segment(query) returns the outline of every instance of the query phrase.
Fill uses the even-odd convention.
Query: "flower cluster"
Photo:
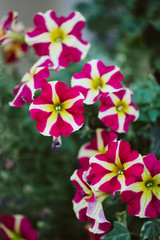
[[[10,12],[7,17],[3,18],[0,22],[0,43],[2,47],[2,53],[6,63],[11,63],[16,61],[25,54],[28,50],[28,46],[25,42],[24,38],[25,34],[24,27],[22,23],[18,23],[16,22],[18,15],[18,13],[16,12]]]
[[[25,39],[29,46],[33,46],[37,54],[40,58],[29,70],[23,77],[19,85],[15,87],[14,91],[15,97],[10,103],[11,106],[19,107],[24,105],[25,102],[32,103],[30,107],[31,114],[31,118],[37,121],[37,128],[42,135],[58,137],[62,135],[67,136],[74,131],[79,129],[84,124],[84,118],[82,114],[83,110],[83,102],[87,104],[92,104],[100,98],[101,104],[98,116],[105,125],[118,132],[128,131],[129,124],[137,119],[139,110],[135,108],[132,99],[132,92],[128,89],[123,88],[120,82],[124,79],[117,66],[106,66],[101,60],[92,60],[84,65],[82,72],[76,73],[72,76],[71,83],[72,88],[68,89],[65,84],[62,84],[57,81],[52,81],[47,84],[47,79],[50,74],[50,70],[57,71],[68,66],[69,62],[77,62],[85,58],[91,44],[82,40],[81,33],[85,23],[84,17],[78,12],[72,13],[67,17],[57,17],[54,11],[49,10],[45,13],[37,13],[34,19],[35,29],[27,33]],[[13,12],[11,17],[12,21],[9,25],[9,30],[18,16]],[[42,89],[41,95],[34,99],[36,89]],[[114,134],[112,133],[111,140]]]
[[[2,240],[37,240],[37,232],[33,229],[32,228],[30,223],[26,217],[19,215],[4,215],[0,216],[0,232],[4,233],[3,234],[3,236]]]
[[[110,195],[115,195],[116,191],[120,193],[120,197],[124,202],[128,203],[127,209],[129,214],[141,217],[141,218],[146,217],[156,218],[160,212],[160,160],[157,160],[153,153],[143,157],[136,151],[132,151],[129,143],[121,140],[117,142],[117,137],[115,133],[106,131],[101,129],[96,129],[96,137],[89,143],[84,144],[80,149],[78,156],[79,164],[80,162],[81,169],[75,171],[75,173],[70,177],[77,189],[76,194],[73,200],[73,207],[78,219],[82,221],[91,221],[92,224],[88,230],[94,234],[95,239],[100,239],[109,229],[110,226],[108,222],[108,227],[100,228],[101,219],[99,219],[97,215],[94,215],[95,211],[98,214],[98,210],[101,205],[101,213],[103,217],[103,220],[106,219],[104,215],[101,203],[101,199],[104,200]],[[96,227],[95,226],[96,220],[97,222]]]
[[[59,71],[64,68],[68,67],[70,62],[78,62],[86,57],[91,44],[82,39],[82,30],[85,24],[85,18],[78,12],[71,13],[68,17],[57,17],[54,11],[50,10],[44,13],[37,13],[34,18],[35,28],[26,34],[25,39],[26,43],[34,48],[35,52],[40,58],[28,71],[23,77],[20,83],[14,90],[15,97],[10,103],[11,106],[20,107],[26,103],[30,103],[29,109],[31,114],[31,118],[35,120],[38,131],[45,136],[53,136],[53,149],[61,145],[60,135],[68,137],[71,133],[80,129],[84,123],[84,118],[83,114],[84,109],[83,104],[91,105],[100,100],[100,105],[98,114],[98,118],[103,122],[106,127],[111,127],[110,131],[101,128],[96,129],[96,136],[92,141],[85,144],[81,147],[78,155],[78,159],[81,169],[76,170],[71,177],[71,180],[77,189],[73,202],[73,207],[78,219],[84,222],[90,222],[88,229],[95,239],[100,239],[110,228],[111,224],[106,218],[104,213],[102,204],[105,199],[119,191],[121,200],[128,203],[128,213],[141,217],[150,217],[155,218],[160,212],[160,161],[156,159],[154,155],[149,154],[143,158],[137,151],[132,151],[129,143],[118,139],[116,132],[120,133],[128,131],[130,123],[137,120],[139,113],[132,100],[133,94],[131,90],[122,86],[123,75],[117,66],[107,66],[100,60],[94,59],[84,64],[82,71],[74,74],[71,79],[71,88],[68,88],[66,83],[55,80],[47,81],[50,75],[50,71]],[[9,44],[13,43],[13,36],[19,43],[24,44],[24,30],[16,23],[17,13],[13,12],[8,14],[8,18],[0,23],[0,39],[3,49]],[[30,239],[22,235],[21,229],[17,230],[16,216],[11,218],[14,223],[11,229],[14,233],[9,230],[5,232],[7,225],[1,223],[1,230],[11,238],[15,238],[16,234],[20,234],[19,239]],[[41,89],[41,94],[35,98],[35,93],[37,89]],[[20,218],[18,223],[23,222],[25,218]],[[15,50],[15,56],[18,50],[14,44]]]

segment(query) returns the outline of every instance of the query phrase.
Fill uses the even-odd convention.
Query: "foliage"
[[[156,221],[149,221],[145,222],[143,226],[142,227],[140,235],[142,240],[148,239],[149,240],[156,240],[160,238],[160,220],[158,219],[154,220]]]
[[[122,223],[116,222],[114,224],[114,229],[103,238],[105,240],[128,240],[132,239],[130,237],[130,235],[128,231],[125,226]]]

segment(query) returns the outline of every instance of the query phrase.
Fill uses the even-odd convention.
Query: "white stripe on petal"
[[[143,164],[142,158],[143,159],[141,155],[139,154],[138,158],[133,161],[130,161],[123,164],[124,170],[126,170],[135,164],[139,163]]]
[[[57,121],[58,113],[54,111],[49,117],[47,120],[46,125],[46,126],[43,132],[40,132],[44,135],[47,136],[51,136],[50,133],[49,133],[52,127],[56,122]]]
[[[106,84],[101,88],[101,92],[106,93],[106,92],[111,93],[113,92],[117,92],[121,89],[116,89],[110,85]]]
[[[97,142],[97,146],[99,151],[103,150],[104,148],[104,144],[102,136],[103,129],[98,129],[96,130]]]
[[[23,218],[21,215],[17,215],[13,217],[15,218],[14,226],[14,231],[19,234],[20,234],[20,228],[21,222]]]
[[[130,104],[132,99],[131,98],[133,93],[130,89],[126,88],[123,89],[126,91],[122,99],[122,101],[126,102],[127,105]]]
[[[144,191],[141,197],[140,204],[140,209],[141,209],[139,214],[137,215],[142,218],[146,217],[145,214],[146,209],[148,205],[152,199],[152,193],[149,189],[145,191]]]
[[[108,109],[107,110],[102,112],[103,111],[99,112],[98,117],[101,119],[107,116],[114,115],[116,114],[117,116],[117,112],[115,108],[116,107],[112,107]]]
[[[49,32],[51,32],[57,29],[58,27],[59,29],[59,27],[56,22],[52,19],[50,14],[51,14],[52,11],[50,10],[48,11],[43,15],[41,16],[44,16],[45,20],[46,26]]]
[[[95,60],[95,59],[87,63],[91,65],[91,78],[93,79],[100,78],[100,73],[99,73],[97,65],[98,61],[99,60]]]
[[[89,160],[90,164],[95,163],[99,165],[105,169],[111,171],[116,171],[117,169],[116,165],[115,165],[111,163],[107,163],[109,162],[99,160],[95,157],[91,157],[90,162]]]
[[[75,170],[73,174],[74,175],[72,175],[70,180],[72,181],[76,181],[82,188],[83,190],[86,194],[90,194],[91,193],[91,189],[88,188],[79,177],[77,174],[77,170]],[[82,176],[82,180],[84,176],[85,171]]]
[[[110,79],[112,75],[119,71],[119,69],[116,65],[115,67],[116,68],[111,71],[107,73],[102,75],[101,78],[106,84]]]
[[[84,87],[82,88],[90,89],[91,88],[92,80],[88,78],[83,78],[75,79],[73,76],[71,80],[71,85],[72,87],[77,86]]]
[[[27,35],[25,37],[25,41],[26,41],[28,45],[32,46],[33,44],[40,43],[46,43],[51,42],[50,33],[46,32],[43,33],[33,37],[31,37]]]
[[[128,106],[127,108],[127,112],[126,110],[125,112],[130,115],[134,115],[135,117],[134,121],[136,121],[136,120],[139,116],[139,110],[137,110],[132,106]],[[124,108],[124,110],[125,110],[125,109]]]
[[[37,104],[39,105],[35,104],[32,103],[29,108],[30,110],[35,109],[44,111],[50,113],[48,112],[52,112],[53,108],[53,104]]]
[[[51,59],[53,63],[55,68],[59,67],[59,58],[62,51],[62,43],[58,42],[54,42],[56,43],[51,43],[49,47],[49,54]]]
[[[82,59],[84,59],[86,56],[90,47],[90,45],[88,42],[86,45],[82,43],[73,35],[69,35],[65,37],[63,41],[64,44],[70,47],[72,47],[76,48],[82,53],[81,58]]]
[[[75,102],[79,100],[84,99],[84,97],[80,92],[79,96],[76,97],[65,101],[62,103],[62,105],[64,108],[65,109],[71,108],[75,103]]]
[[[137,182],[132,184],[128,187],[127,188],[126,190],[129,191],[130,190],[137,193],[140,192],[142,192],[144,189],[144,183],[142,182]]]
[[[79,130],[78,129],[82,126],[77,125],[75,121],[74,120],[73,116],[68,112],[65,110],[63,110],[60,114],[63,120],[66,122],[71,125],[74,130],[73,131]]]
[[[118,115],[118,122],[119,126],[117,130],[117,132],[124,132],[124,126],[126,118],[126,116],[124,112],[120,112]]]
[[[101,180],[97,183],[94,185],[93,184],[93,188],[95,191],[99,190],[99,187],[105,183],[110,180],[114,177],[118,175],[114,172],[110,172],[112,173],[109,173],[103,176],[105,177],[101,178]]]
[[[114,104],[116,105],[118,101],[119,103],[120,99],[113,93],[112,92],[109,96]]]
[[[58,81],[50,81],[49,84],[51,85],[52,91],[52,99],[54,104],[59,104],[60,102],[60,100],[55,88],[55,85],[58,84]]]
[[[94,103],[95,101],[94,100],[99,94],[99,90],[94,89],[96,90],[90,89],[87,94],[86,98],[84,99],[84,103],[89,105]]]
[[[75,12],[75,15],[70,19],[64,22],[60,27],[60,29],[64,31],[65,35],[66,34],[70,33],[76,24],[81,21],[85,22],[85,18],[83,16],[80,12]]]
[[[88,202],[84,199],[83,198],[80,202],[76,203],[73,201],[73,208],[76,215],[79,220],[79,214],[80,210],[81,210],[88,207]]]

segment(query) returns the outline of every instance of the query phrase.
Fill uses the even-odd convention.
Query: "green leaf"
[[[154,122],[156,121],[159,114],[159,110],[158,112],[156,109],[153,109],[149,110],[148,114],[151,121]]]
[[[160,238],[160,220],[158,219],[157,219],[153,221],[148,221],[143,224],[140,234],[141,239],[144,240],[159,240]]]
[[[119,222],[125,225],[126,227],[127,225],[127,221],[126,217],[127,219],[127,215],[126,211],[122,211],[124,212],[116,212],[116,214],[115,214],[118,221]]]
[[[104,240],[129,240],[131,239],[130,234],[124,225],[124,224],[117,222],[116,223],[115,221],[113,230],[106,235],[103,239]]]

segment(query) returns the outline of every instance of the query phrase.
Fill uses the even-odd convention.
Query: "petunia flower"
[[[2,240],[37,240],[37,232],[33,229],[32,228],[30,223],[26,217],[19,215],[4,215],[0,216],[0,230],[3,234]]]
[[[128,203],[128,205],[127,209],[129,213],[129,214],[138,216],[142,218],[145,217],[156,218],[160,212],[160,160],[157,160],[155,156],[152,154],[148,154],[147,156],[143,157],[144,166],[144,171],[140,178],[139,176],[136,182],[129,186],[126,190],[122,192],[120,196],[123,201]]]
[[[101,102],[100,109],[98,116],[103,123],[107,126],[111,127],[114,131],[119,132],[127,132],[128,130],[129,125],[132,121],[136,121],[139,115],[139,111],[138,110],[134,105],[133,101],[132,100],[133,92],[126,88],[123,89],[117,92],[109,94],[107,97],[103,96],[100,99]]]
[[[43,84],[47,82],[46,79],[47,78],[49,77],[49,68],[47,67],[49,63],[48,57],[41,57],[30,69],[23,77],[20,84],[17,86],[15,88],[13,92],[15,96],[13,100],[9,103],[10,106],[19,107],[23,106],[26,102],[30,103],[33,102],[34,98],[34,94],[36,90],[42,88]]]
[[[84,170],[80,169],[75,171],[71,177],[71,180],[76,187],[77,187],[77,190],[75,196],[73,200],[73,207],[76,215],[79,220],[84,222],[91,221],[91,225],[89,229],[89,231],[95,234],[102,234],[106,233],[109,229],[111,225],[106,219],[104,215],[102,204],[103,200],[109,195],[102,193],[104,192],[96,191],[98,192],[93,192],[91,188],[87,182],[86,177],[87,172]]]
[[[78,62],[83,59],[84,59],[90,47],[89,43],[82,40],[81,36],[81,32],[85,24],[85,19],[79,12],[75,12],[71,13],[68,17],[57,17],[54,11],[49,10],[48,12],[42,13],[40,12],[36,14],[34,18],[35,28],[32,32],[28,32],[26,36],[26,41],[29,45],[34,47],[35,51],[38,56],[42,56],[46,55],[50,56],[54,66],[57,68],[61,67],[63,68],[68,66],[69,62]]]
[[[144,168],[142,162],[142,158],[140,154],[136,151],[131,151],[129,143],[121,140],[117,142],[108,143],[108,149],[105,154],[97,155],[93,157],[91,157],[90,162],[90,170],[88,174],[91,181],[91,185],[94,190],[97,191],[97,190],[113,194],[117,191],[123,191],[128,186],[135,182],[136,182],[136,177],[141,175],[143,171]]]
[[[99,97],[103,94],[107,95],[110,93],[117,91],[122,88],[122,85],[119,83],[123,80],[123,76],[120,72],[118,67],[116,66],[105,66],[103,62],[99,60],[91,60],[91,61],[85,64],[82,71],[73,75],[71,82],[72,87],[73,87],[81,91],[85,98],[84,103],[88,104],[92,104],[97,101]]]
[[[73,132],[77,130],[83,125],[84,121],[84,117],[82,113],[84,110],[83,105],[83,101],[84,97],[80,92],[75,89],[67,88],[67,85],[65,83],[56,81],[50,81],[49,83],[45,83],[42,88],[42,92],[40,96],[37,97],[30,106],[31,118],[37,121],[36,125],[39,132],[46,136],[53,136],[57,137],[61,135],[67,136]]]
[[[1,44],[5,42],[6,40],[8,44],[8,41],[12,41],[14,39],[8,38],[8,36],[7,35],[9,31],[10,35],[14,29],[15,32],[17,24],[16,22],[18,15],[18,13],[14,11],[13,12],[9,12],[7,16],[3,17],[0,22],[0,42]]]
[[[21,22],[17,22],[18,13],[16,12],[9,12],[8,16],[3,18],[0,23],[0,40],[2,51],[3,56],[6,63],[11,63],[16,61],[24,55],[28,50],[28,46],[25,42],[24,37],[25,33],[23,24]]]
[[[117,134],[111,131],[107,131],[103,129],[98,128],[97,130],[96,128],[96,136],[92,141],[85,144],[81,146],[81,147],[78,154],[78,160],[81,167],[87,170],[89,167],[89,159],[93,156],[104,153],[106,152],[108,144],[111,142],[116,140],[118,136],[117,135]]]

